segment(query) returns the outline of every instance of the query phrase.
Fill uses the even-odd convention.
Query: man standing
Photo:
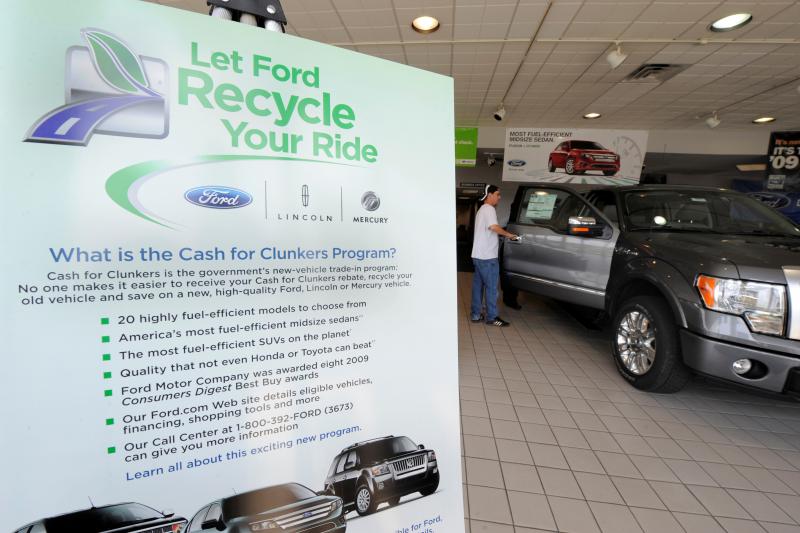
[[[499,187],[487,184],[484,195],[481,199],[484,203],[477,212],[474,233],[473,247],[471,255],[475,269],[473,278],[471,312],[470,318],[472,322],[478,322],[485,318],[481,316],[482,294],[485,288],[486,312],[486,324],[503,327],[510,324],[497,315],[497,307],[499,266],[498,255],[499,235],[514,240],[519,240],[518,236],[504,230],[498,223],[495,207],[499,202],[501,197]]]

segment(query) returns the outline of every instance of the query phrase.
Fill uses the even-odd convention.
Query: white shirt
[[[493,231],[488,228],[494,225],[498,225],[497,217],[495,208],[488,204],[484,204],[479,209],[476,216],[473,245],[471,257],[484,260],[489,259],[496,259],[498,256],[498,250],[499,236]]]

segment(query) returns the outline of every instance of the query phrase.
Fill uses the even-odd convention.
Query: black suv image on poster
[[[186,523],[186,519],[182,517],[176,517],[171,511],[159,512],[147,506],[137,503],[122,503],[92,508],[43,519],[33,522],[15,530],[14,533],[99,533],[104,532],[125,533],[178,533]]]
[[[279,531],[299,533],[325,533],[329,532],[342,533],[346,532],[346,525],[341,498],[328,495],[319,495],[302,485],[295,483],[288,483],[263,488],[235,495],[207,504],[196,513],[184,531],[190,533],[209,531],[223,531],[231,533],[248,533],[256,531]]]
[[[435,452],[426,448],[421,443],[418,447],[409,437],[388,436],[354,444],[342,450],[333,461],[325,481],[325,492],[342,497],[347,511],[354,509],[361,515],[369,514],[375,511],[380,503],[386,502],[391,506],[397,505],[401,497],[418,491],[424,496],[434,493],[438,487],[440,477]]]

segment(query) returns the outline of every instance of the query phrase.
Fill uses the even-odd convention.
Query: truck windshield
[[[240,494],[223,500],[222,505],[223,516],[227,520],[237,517],[252,516],[299,501],[315,497],[317,495],[309,489],[299,484],[290,483],[265,488]]]
[[[112,530],[143,522],[164,518],[164,516],[153,509],[137,503],[127,503],[85,510],[47,519],[45,523],[47,533],[71,533],[75,532],[90,533]]]
[[[591,141],[572,141],[570,145],[572,149],[591,150],[607,150],[603,146],[598,143]]]
[[[641,190],[627,193],[623,198],[623,209],[627,226],[632,230],[671,231],[689,231],[744,235],[800,236],[800,229],[787,219],[772,209],[753,199],[738,193],[722,191],[661,190],[655,191]]]
[[[415,451],[418,447],[408,437],[394,437],[393,438],[385,439],[365,444],[358,451],[362,464],[367,465],[383,461],[394,456],[404,453]]]

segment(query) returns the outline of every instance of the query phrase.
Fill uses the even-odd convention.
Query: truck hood
[[[653,232],[629,232],[628,236],[639,252],[663,260],[677,268],[691,281],[696,274],[703,273],[725,277],[737,277],[747,280],[786,284],[782,266],[800,266],[800,237],[781,237],[750,235],[734,235],[703,233],[655,231]]]

